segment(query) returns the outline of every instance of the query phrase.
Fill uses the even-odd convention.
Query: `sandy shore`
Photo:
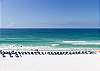
[[[36,56],[38,55],[32,56],[24,56],[21,58],[14,58],[16,57],[12,58],[8,58],[10,57],[4,58],[0,57],[0,71],[99,71],[100,69],[100,54],[96,54],[92,55],[68,55],[62,56],[64,55],[60,56],[58,56],[54,55],[56,56],[50,55],[52,56],[46,55],[42,56],[44,55],[38,56],[40,55]]]

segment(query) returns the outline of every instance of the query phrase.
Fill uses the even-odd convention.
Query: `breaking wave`
[[[100,41],[62,41],[63,44],[67,44],[78,45],[100,45]]]

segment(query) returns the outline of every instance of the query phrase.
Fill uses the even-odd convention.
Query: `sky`
[[[95,28],[100,27],[99,18],[99,0],[0,0],[0,24],[1,28]]]

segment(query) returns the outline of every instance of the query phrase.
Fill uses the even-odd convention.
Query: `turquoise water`
[[[48,28],[44,29],[39,29],[39,28],[37,29],[0,29],[0,46],[7,46],[11,45],[22,46],[30,46],[34,47],[39,46],[45,46],[55,48],[100,48],[100,29],[46,29]]]

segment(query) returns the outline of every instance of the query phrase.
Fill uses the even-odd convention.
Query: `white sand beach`
[[[42,56],[44,55],[38,56],[40,55],[30,56],[24,56],[20,58],[14,58],[16,57],[12,58],[8,58],[10,57],[4,58],[0,57],[0,71],[99,71],[100,69],[100,54],[96,54],[92,55],[72,55],[58,56],[54,55],[56,56],[50,55],[52,56],[46,55]]]

